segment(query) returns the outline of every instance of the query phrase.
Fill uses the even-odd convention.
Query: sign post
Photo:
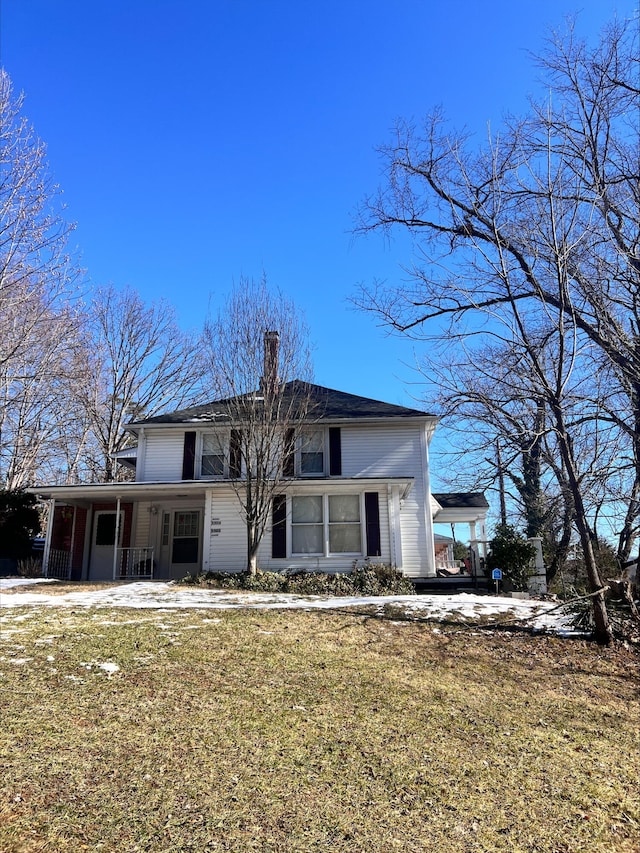
[[[495,582],[495,594],[498,595],[499,583],[502,579],[502,570],[498,568],[492,569],[492,578]]]

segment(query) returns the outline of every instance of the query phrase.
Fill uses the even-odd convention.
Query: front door
[[[113,580],[114,551],[116,528],[116,511],[100,510],[94,514],[89,573],[89,579],[102,581]],[[120,512],[118,547],[121,547],[124,522],[124,513]]]
[[[163,514],[162,548],[161,571],[162,575],[174,579],[179,579],[189,574],[196,573],[200,570],[202,555],[202,513],[200,509],[177,509]]]

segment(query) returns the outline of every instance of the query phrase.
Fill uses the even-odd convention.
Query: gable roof
[[[436,419],[434,416],[422,411],[371,399],[297,380],[282,385],[281,391],[285,396],[296,397],[308,397],[312,412],[311,417],[312,421],[364,420],[369,419],[406,418]],[[199,422],[224,422],[229,419],[229,398],[220,400],[132,422],[129,426],[133,427],[154,424],[193,424]]]

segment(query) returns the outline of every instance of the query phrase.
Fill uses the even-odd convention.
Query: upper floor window
[[[325,467],[324,461],[325,457],[325,431],[320,429],[306,431],[300,436],[298,456],[298,465],[300,476],[323,476]]]
[[[225,473],[225,442],[222,436],[215,434],[204,434],[202,438],[201,471],[201,477],[224,477]]]

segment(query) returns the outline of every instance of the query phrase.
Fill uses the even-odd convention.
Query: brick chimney
[[[274,395],[278,387],[278,377],[280,337],[278,331],[267,331],[264,335],[264,359],[262,383],[262,390],[265,395]]]

